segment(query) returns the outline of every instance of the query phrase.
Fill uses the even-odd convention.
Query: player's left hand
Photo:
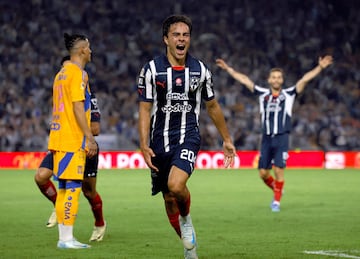
[[[233,164],[236,153],[236,149],[232,142],[225,142],[223,143],[224,159],[224,167],[227,168],[231,165]]]
[[[95,141],[92,141],[88,142],[88,144],[87,157],[92,158],[90,157],[94,157],[97,153],[98,146]]]
[[[159,172],[159,169],[155,166],[152,163],[152,162],[151,158],[156,156],[154,152],[150,147],[146,146],[147,147],[142,147],[141,150],[142,153],[145,161],[148,167],[156,172]]]

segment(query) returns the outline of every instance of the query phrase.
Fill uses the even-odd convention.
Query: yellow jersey
[[[53,88],[53,97],[52,120],[50,128],[50,132],[48,145],[48,149],[54,151],[74,152],[86,148],[86,140],[84,135],[76,120],[73,108],[73,102],[84,101],[84,108],[88,124],[90,128],[91,97],[87,73],[76,64],[71,62],[66,62],[54,79]]]

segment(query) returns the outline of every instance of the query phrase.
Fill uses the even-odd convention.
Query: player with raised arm
[[[284,170],[286,166],[286,161],[288,157],[289,136],[291,129],[291,124],[292,108],[294,103],[295,97],[303,91],[308,82],[320,74],[321,71],[329,66],[333,61],[332,56],[328,55],[319,58],[317,66],[308,72],[304,74],[302,78],[296,82],[294,86],[286,88],[283,87],[284,79],[284,73],[282,69],[278,68],[271,69],[268,78],[269,88],[262,87],[257,85],[246,75],[235,70],[231,67],[222,59],[217,59],[216,64],[230,75],[236,80],[247,87],[253,94],[259,96],[262,131],[262,136],[259,165],[258,166],[260,176],[264,183],[273,190],[274,197],[271,206],[273,212],[280,212],[280,201],[283,193],[284,181]],[[274,171],[275,180],[270,173],[272,167]]]
[[[219,104],[215,98],[211,73],[204,63],[188,54],[192,28],[192,23],[189,17],[182,15],[172,15],[163,22],[163,40],[166,46],[166,53],[155,58],[146,64],[140,72],[138,85],[139,101],[139,117],[138,122],[140,141],[140,148],[147,164],[151,171],[152,185],[152,195],[162,192],[167,215],[170,223],[183,242],[185,258],[197,258],[197,244],[195,232],[190,214],[190,192],[186,184],[194,169],[196,158],[200,148],[199,116],[201,101],[205,101],[207,111],[223,139],[224,159],[225,168],[229,166],[233,161],[236,152],[226,125],[222,111]]]

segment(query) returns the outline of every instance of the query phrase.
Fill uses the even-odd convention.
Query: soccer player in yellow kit
[[[88,80],[88,76],[84,68],[87,63],[91,61],[91,52],[89,40],[85,36],[76,34],[72,35],[65,33],[64,38],[66,48],[69,52],[70,56],[70,61],[65,64],[57,74],[54,80],[53,87],[53,102],[52,119],[49,138],[48,149],[53,152],[54,166],[54,176],[59,180],[59,188],[55,206],[58,223],[59,235],[58,248],[68,248],[72,249],[89,248],[89,245],[78,242],[73,235],[73,228],[76,218],[78,210],[79,200],[84,174],[85,160],[86,156],[91,157],[97,154],[97,145],[90,129],[90,114],[91,108],[90,99],[91,95]]]
[[[84,178],[82,182],[82,191],[85,197],[88,201],[95,220],[92,234],[89,241],[102,241],[106,231],[106,222],[103,215],[103,204],[102,199],[96,188],[98,170],[99,148],[96,155],[92,157],[86,157],[84,173]],[[54,164],[53,161],[53,154],[50,150],[44,158],[36,172],[34,179],[41,193],[55,206],[57,195],[57,190],[54,184],[51,180],[53,173]],[[94,136],[98,136],[100,133],[100,127],[101,113],[97,103],[97,99],[93,91],[91,94],[91,105],[90,128]],[[51,228],[57,225],[56,209],[54,208],[45,227]],[[70,56],[65,56],[61,62],[61,66],[70,61]]]

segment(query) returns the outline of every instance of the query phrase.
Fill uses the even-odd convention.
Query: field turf
[[[337,170],[310,170],[286,169],[285,174],[285,192],[279,213],[272,213],[269,206],[272,198],[272,192],[259,180],[257,170],[231,170],[196,170],[188,183],[192,196],[191,214],[198,238],[198,254],[200,259],[239,258],[259,259],[274,258],[360,258],[360,171],[355,169]],[[109,228],[103,241],[92,244],[92,249],[76,250],[61,250],[56,248],[58,236],[57,228],[47,229],[45,224],[52,210],[51,204],[38,190],[33,179],[35,170],[0,170],[0,258],[99,258],[160,259],[183,258],[182,244],[167,220],[161,195],[150,196],[150,178],[148,170],[100,170],[98,177],[98,190],[102,197],[105,217]],[[75,237],[81,242],[87,242],[92,232],[93,218],[88,204],[85,198],[81,195],[79,213],[74,230]]]

